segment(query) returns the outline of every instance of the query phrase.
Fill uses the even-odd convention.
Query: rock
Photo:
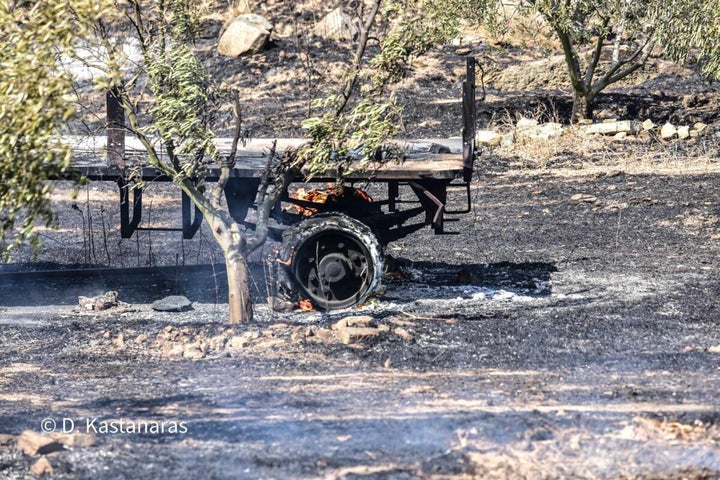
[[[30,468],[31,473],[37,476],[41,476],[47,473],[48,474],[53,473],[53,468],[50,462],[45,456],[41,456]]]
[[[140,333],[134,340],[133,343],[137,344],[141,344],[145,342],[148,338],[149,337],[145,334]]]
[[[431,143],[429,150],[429,153],[434,154],[447,154],[452,153],[450,148],[446,146],[435,143]]]
[[[404,340],[410,342],[413,340],[413,336],[405,329],[401,327],[398,327],[393,330],[394,334],[400,337]]]
[[[185,358],[193,360],[198,360],[204,358],[205,354],[197,343],[193,343],[184,346],[182,355],[184,359]]]
[[[693,129],[698,132],[699,135],[702,135],[708,132],[708,125],[704,123],[700,122],[698,122],[693,125]]]
[[[79,448],[85,448],[93,446],[95,443],[95,435],[91,433],[72,433],[68,434],[53,434],[52,436],[59,442],[64,445],[68,447]]]
[[[167,341],[162,343],[161,347],[164,353],[167,357],[174,358],[179,358],[183,356],[184,350],[184,346],[180,343],[176,343]]]
[[[317,23],[313,30],[314,34],[322,38],[332,40],[354,40],[358,35],[360,31],[352,16],[345,12],[344,7],[338,7],[329,13]]]
[[[617,140],[623,140],[627,138],[627,132],[617,132],[619,133],[615,134],[613,138]]]
[[[668,122],[668,123],[664,124],[660,131],[660,135],[663,140],[668,140],[672,139],[676,137],[678,132],[675,126]]]
[[[679,126],[677,130],[677,134],[679,139],[684,140],[690,138],[690,130],[689,126]]]
[[[455,54],[461,56],[470,55],[468,54],[472,53],[472,49],[471,48],[463,47],[462,48],[458,48],[455,50]]]
[[[157,311],[168,312],[180,312],[187,311],[192,309],[192,302],[184,296],[169,296],[154,302],[153,301],[152,308]]]
[[[231,349],[241,349],[245,347],[253,340],[260,338],[261,334],[257,331],[249,331],[242,334],[238,336],[233,336],[228,339],[226,344],[226,348]]]
[[[657,127],[656,126],[652,120],[648,119],[641,124],[641,125],[644,131],[648,131],[652,130]]]
[[[116,338],[111,341],[112,344],[116,347],[120,349],[124,348],[125,347],[124,334],[120,333]]]
[[[256,54],[263,52],[270,37],[273,27],[267,19],[262,16],[254,14],[242,14],[231,21],[225,30],[221,33],[217,48],[218,54],[230,57],[237,57]]]
[[[720,345],[715,345],[717,346],[712,346],[707,349],[708,353],[719,354],[720,354]]]
[[[345,317],[340,320],[331,326],[333,330],[337,330],[348,327],[367,327],[373,324],[375,318],[365,315],[360,316],[351,316]]]
[[[500,145],[502,141],[502,136],[495,132],[490,130],[480,130],[476,132],[475,139],[477,145],[484,146],[490,146],[492,147]]]
[[[584,128],[584,133],[590,135],[596,134],[607,135],[615,135],[618,133],[623,132],[632,134],[636,133],[638,129],[634,121],[612,121],[614,122],[595,123]]]
[[[521,130],[529,128],[534,128],[538,126],[539,122],[536,120],[523,117],[518,120],[516,124],[516,128],[517,130]]]
[[[331,343],[335,338],[335,334],[332,329],[320,328],[313,331],[313,337],[325,343]]]
[[[503,136],[501,142],[501,146],[507,148],[512,146],[515,142],[515,133],[513,132],[509,132]]]
[[[65,449],[64,448],[63,444],[56,439],[49,435],[36,432],[30,430],[26,430],[17,438],[17,448],[27,455],[46,454]]]
[[[287,301],[277,297],[269,296],[267,298],[268,304],[273,311],[284,312],[289,312],[295,309],[295,303]]]
[[[337,330],[337,335],[341,342],[346,345],[353,343],[365,341],[375,338],[380,334],[380,330],[378,328],[364,327],[345,327]]]
[[[539,140],[548,140],[555,137],[561,136],[563,132],[563,126],[558,123],[551,122],[533,127],[528,127],[521,129],[518,133],[524,137]]]
[[[595,203],[598,201],[597,197],[593,196],[594,195],[586,194],[579,193],[572,196],[570,200],[583,203]]]
[[[94,297],[90,297],[78,296],[78,302],[81,309],[87,311],[100,311],[109,309],[118,306],[118,293],[114,291],[109,291],[102,295]]]

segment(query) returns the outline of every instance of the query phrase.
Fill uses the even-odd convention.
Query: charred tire
[[[332,310],[345,308],[361,303],[380,286],[383,269],[382,251],[376,237],[366,225],[340,212],[315,215],[288,229],[283,235],[284,240],[281,249],[281,258],[291,260],[283,264],[285,270],[301,296],[310,300],[317,309]]]

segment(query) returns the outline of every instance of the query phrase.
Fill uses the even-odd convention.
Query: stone
[[[56,439],[49,435],[30,430],[26,430],[17,438],[17,448],[25,454],[32,456],[38,454],[47,454],[65,449],[64,448],[63,444]]]
[[[373,324],[374,318],[370,316],[364,315],[359,316],[351,316],[345,317],[340,320],[331,326],[333,330],[337,330],[348,327],[367,327]]]
[[[124,334],[120,332],[116,338],[111,341],[112,344],[116,347],[120,349],[124,348],[125,347],[125,343]]]
[[[404,340],[410,342],[413,340],[413,336],[406,329],[401,327],[398,327],[393,330],[394,334],[400,337]]]
[[[689,126],[679,126],[677,130],[677,134],[679,139],[684,140],[690,138],[690,130]]]
[[[434,154],[447,154],[452,153],[450,148],[446,146],[435,143],[431,143],[429,150],[429,153]]]
[[[707,124],[700,122],[698,122],[693,125],[693,129],[699,133],[701,135],[707,132],[708,128]]]
[[[256,54],[263,52],[272,32],[273,28],[272,24],[263,16],[254,14],[241,14],[230,22],[221,34],[218,44],[217,49],[218,54],[230,57],[237,57]]]
[[[520,130],[520,134],[525,137],[538,140],[547,140],[563,135],[563,127],[560,123],[550,122],[532,127],[528,127]]]
[[[41,456],[30,468],[31,473],[37,476],[41,476],[47,473],[48,474],[53,473],[53,468],[50,462],[45,456]]]
[[[708,354],[709,353],[716,354],[720,354],[720,345],[715,345],[717,346],[712,346],[707,349]]]
[[[637,128],[634,121],[614,121],[612,122],[606,122],[593,124],[584,128],[584,133],[591,135],[595,134],[608,135],[615,135],[618,133],[623,132],[633,134],[637,132]]]
[[[231,349],[241,349],[245,347],[253,340],[260,338],[261,334],[257,331],[249,331],[239,335],[233,336],[228,339],[226,344],[226,348]]]
[[[672,139],[676,137],[678,133],[677,128],[669,122],[664,124],[660,132],[660,137],[664,140],[668,140]]]
[[[353,17],[345,11],[343,7],[338,7],[330,12],[317,23],[312,32],[317,36],[325,39],[338,41],[345,40],[354,40],[359,34],[360,30]]]
[[[330,329],[324,328],[320,328],[313,331],[313,337],[321,341],[321,342],[328,343],[332,342],[335,338],[335,333]]]
[[[78,303],[81,309],[87,311],[103,311],[118,306],[118,293],[114,291],[109,291],[102,295],[93,297],[78,296]]]
[[[475,139],[477,145],[484,146],[488,146],[492,147],[501,145],[502,140],[502,136],[494,131],[488,130],[480,130],[476,132]]]
[[[627,132],[617,132],[619,133],[615,134],[613,138],[616,140],[623,140],[627,138]]]
[[[192,310],[192,302],[184,296],[169,296],[154,302],[153,301],[152,308],[157,311],[168,312],[180,312]]]
[[[641,124],[641,125],[644,131],[648,131],[652,130],[657,127],[656,126],[652,120],[648,119]]]
[[[595,203],[599,200],[595,196],[588,194],[579,193],[572,196],[570,200],[583,203]]]
[[[93,446],[95,443],[95,435],[91,433],[77,433],[61,434],[53,434],[53,438],[62,444],[68,447],[77,448],[85,448]]]
[[[267,297],[268,304],[272,310],[280,312],[289,312],[295,309],[295,303],[287,301],[281,298],[273,296]]]
[[[519,130],[530,128],[534,128],[538,126],[539,122],[536,120],[523,117],[518,120],[516,124],[516,129]]]
[[[338,337],[343,344],[348,345],[353,343],[367,341],[377,337],[380,333],[379,328],[363,327],[345,327],[336,331]]]
[[[515,142],[515,134],[514,132],[510,132],[504,135],[503,136],[501,142],[501,147],[507,148],[512,146]]]
[[[195,343],[184,345],[182,357],[193,360],[198,360],[204,358],[205,354],[200,347]]]

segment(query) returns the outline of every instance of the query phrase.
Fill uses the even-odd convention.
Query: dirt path
[[[476,214],[452,225],[462,234],[441,238],[423,233],[390,246],[400,279],[388,278],[386,291],[363,309],[332,314],[273,314],[258,306],[258,322],[228,329],[214,287],[198,288],[213,272],[199,272],[186,281],[154,279],[133,289],[105,278],[101,288],[117,289],[128,306],[102,314],[82,314],[72,309],[78,294],[98,280],[48,279],[40,303],[27,284],[6,283],[0,293],[0,433],[20,434],[25,429],[41,430],[42,419],[71,419],[84,430],[88,421],[135,424],[184,422],[185,433],[97,433],[94,447],[68,449],[48,458],[56,471],[50,478],[456,478],[717,478],[720,474],[720,330],[718,326],[718,174],[636,173],[614,169],[556,174],[527,171],[514,174],[490,163],[475,189]],[[349,315],[370,315],[383,333],[367,341],[345,346],[333,335],[332,324]],[[38,458],[20,454],[12,445],[0,448],[1,478],[32,478],[27,468]],[[194,311],[174,314],[152,312],[148,304],[154,294],[185,293],[195,302]],[[190,344],[209,345],[196,361],[183,357]]]

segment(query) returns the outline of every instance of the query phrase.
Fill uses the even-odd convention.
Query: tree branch
[[[353,72],[348,80],[342,93],[343,100],[336,110],[335,115],[337,117],[345,110],[354,89],[357,83],[361,68],[361,62],[366,50],[369,37],[369,33],[374,23],[379,10],[380,6],[382,0],[374,0],[371,11],[366,20],[360,27],[360,34],[358,40],[358,44],[355,53]]]

